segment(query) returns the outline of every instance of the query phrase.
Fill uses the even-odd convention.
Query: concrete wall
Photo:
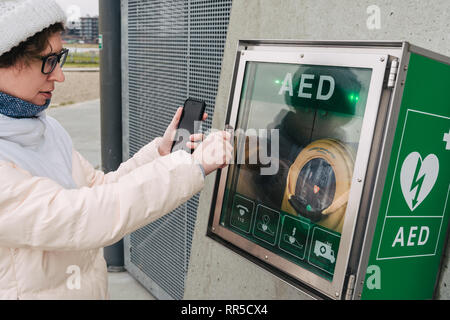
[[[450,56],[450,1],[446,0],[234,0],[231,14],[230,23],[213,123],[213,128],[223,128],[225,119],[237,43],[239,39],[293,39],[316,40],[406,40],[414,44],[445,55]],[[264,270],[216,242],[205,236],[206,233],[215,176],[209,176],[201,196],[188,273],[185,289],[185,299],[308,299],[306,295]],[[442,268],[438,298],[443,299],[450,299],[450,273],[448,269],[450,252],[448,245]],[[373,5],[380,10],[379,21],[372,12],[367,13],[368,7]]]

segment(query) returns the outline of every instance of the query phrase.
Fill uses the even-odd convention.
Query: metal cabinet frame
[[[309,294],[314,298],[351,299],[358,299],[362,289],[381,197],[393,140],[403,89],[403,84],[406,76],[410,45],[405,42],[306,41],[244,40],[239,42],[236,56],[234,72],[230,94],[226,123],[235,126],[240,102],[240,94],[244,77],[246,62],[251,61],[288,63],[312,65],[368,68],[372,69],[372,76],[362,128],[350,193],[334,276],[331,282],[287,260],[223,227],[219,223],[228,169],[221,170],[217,175],[208,229],[208,235]],[[394,85],[388,88],[391,65],[394,60],[399,66]]]

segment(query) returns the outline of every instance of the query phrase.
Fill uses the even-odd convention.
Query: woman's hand
[[[165,156],[170,154],[171,150],[176,134],[177,129],[183,112],[183,107],[179,107],[171,122],[165,132],[161,143],[158,149],[161,156]],[[196,149],[200,142],[203,140],[204,136],[203,134],[195,134],[190,136],[190,142],[187,142],[187,147],[191,149]],[[202,120],[203,121],[207,120],[208,115],[205,113]]]
[[[231,143],[231,133],[226,131],[218,131],[220,132],[211,133],[205,140],[205,141],[198,146],[192,155],[193,160],[197,163],[202,165],[206,175],[208,175],[212,172],[218,169],[222,169],[229,165],[233,157],[233,147]]]

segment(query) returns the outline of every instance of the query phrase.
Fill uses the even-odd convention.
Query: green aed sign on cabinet
[[[450,189],[450,65],[414,53],[411,54],[400,111],[379,213],[371,250],[369,264],[370,268],[366,276],[362,299],[432,299],[434,292],[449,223],[450,207],[449,199]]]
[[[241,40],[238,45],[228,111],[225,124],[235,128],[234,142],[235,156],[233,163],[217,173],[207,235],[273,274],[290,283],[309,296],[320,299],[435,299],[439,282],[443,253],[448,241],[450,202],[450,58],[429,51],[404,42],[309,41]]]

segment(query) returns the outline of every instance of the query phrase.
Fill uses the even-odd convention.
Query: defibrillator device
[[[282,210],[297,216],[301,216],[308,219],[312,222],[337,232],[342,232],[344,217],[349,195],[354,165],[354,156],[352,150],[342,142],[334,139],[321,139],[313,142],[308,145],[300,152],[295,160],[290,167],[287,178],[285,192],[282,204]]]

